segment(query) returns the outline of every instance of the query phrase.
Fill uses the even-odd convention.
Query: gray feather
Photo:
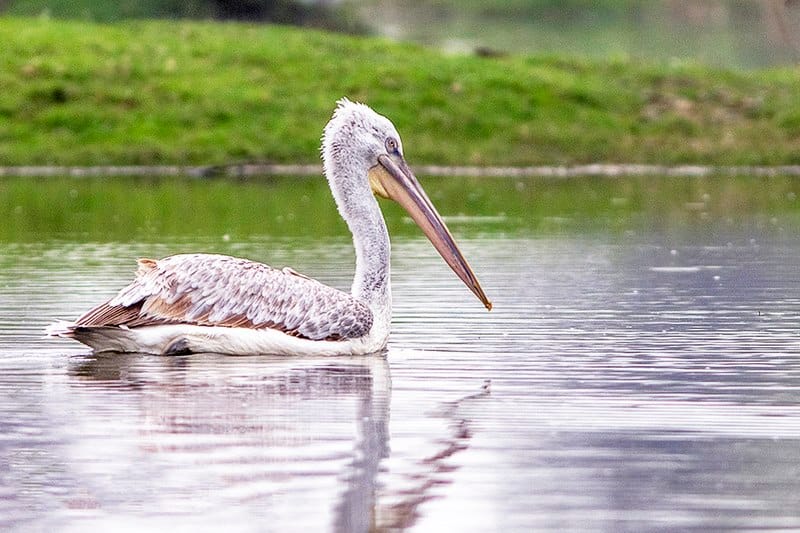
[[[75,322],[79,326],[125,325],[131,327],[172,323],[187,323],[199,325],[280,329],[290,334],[314,340],[340,340],[357,338],[367,334],[372,326],[373,316],[368,306],[351,295],[324,285],[317,281],[298,274],[290,269],[280,270],[262,264],[228,256],[204,254],[186,254],[168,257],[157,261],[141,260],[136,279],[108,302],[93,309]]]

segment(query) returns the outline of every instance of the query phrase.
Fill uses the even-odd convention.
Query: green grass
[[[531,165],[604,161],[619,162],[743,164],[800,164],[800,69],[745,71],[717,70],[690,64],[648,64],[628,60],[610,61],[512,56],[491,59],[446,55],[413,45],[275,26],[190,22],[140,21],[106,25],[87,22],[0,17],[0,164],[220,164],[234,161],[317,162],[320,134],[337,98],[345,96],[368,103],[393,120],[403,136],[407,155],[411,163]]]
[[[187,179],[168,180],[116,179],[13,179],[0,180],[0,242],[26,242],[59,239],[82,241],[160,241],[166,238],[229,238],[233,242],[266,236],[322,238],[349,236],[322,178],[284,178],[239,182],[227,180],[200,181]],[[790,178],[724,178],[678,179],[644,177],[619,179],[580,178],[567,180],[525,179],[440,178],[423,180],[426,190],[457,235],[490,235],[500,233],[577,233],[610,232],[624,237],[641,232],[678,233],[695,232],[705,235],[728,231],[750,234],[773,231],[795,236],[800,227],[800,181]],[[399,206],[391,202],[381,202],[392,235],[422,236]]]

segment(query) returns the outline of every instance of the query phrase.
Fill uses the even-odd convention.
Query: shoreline
[[[688,178],[714,176],[746,176],[761,177],[784,176],[800,176],[800,165],[754,166],[707,165],[667,165],[594,163],[581,165],[493,166],[467,166],[421,165],[411,166],[418,176],[441,177],[533,178],[622,177],[643,176]],[[112,165],[90,166],[37,165],[23,166],[0,166],[0,177],[28,177],[32,178],[63,177],[87,178],[98,177],[185,177],[203,179],[228,178],[251,178],[288,176],[305,177],[322,175],[322,164],[231,164],[227,165]]]

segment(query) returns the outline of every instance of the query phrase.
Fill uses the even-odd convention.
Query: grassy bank
[[[319,136],[337,98],[343,95],[369,103],[394,120],[403,135],[409,159],[415,163],[524,165],[604,161],[619,162],[743,164],[800,164],[800,69],[751,72],[713,70],[697,66],[510,56],[494,58],[448,56],[416,46],[283,27],[212,23],[140,21],[110,25],[39,19],[0,18],[0,164],[217,164],[231,161],[316,162]]]

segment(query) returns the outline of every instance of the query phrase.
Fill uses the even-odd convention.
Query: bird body
[[[73,322],[57,321],[46,330],[49,335],[76,339],[99,352],[138,352],[171,355],[201,352],[236,354],[323,355],[362,355],[380,351],[387,343],[391,322],[390,240],[375,194],[398,201],[417,222],[451,268],[488,308],[492,307],[445,225],[404,161],[399,136],[390,121],[364,105],[342,99],[324,131],[322,152],[326,177],[339,210],[352,233],[356,256],[356,272],[350,293],[337,290],[287,268],[279,269],[244,259],[212,254],[181,254],[158,260],[140,259],[135,279],[112,299],[93,308]]]

